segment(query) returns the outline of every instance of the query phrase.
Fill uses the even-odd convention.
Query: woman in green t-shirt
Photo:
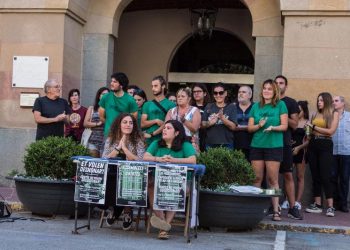
[[[268,183],[270,188],[279,189],[278,178],[280,164],[283,158],[283,131],[286,131],[288,127],[288,111],[284,102],[279,99],[279,89],[276,83],[272,80],[268,78],[262,85],[260,97],[260,101],[254,104],[250,112],[250,117],[248,123],[248,132],[254,132],[251,144],[250,154],[250,158],[256,177],[254,184],[255,186],[260,187],[264,176],[265,167]],[[281,220],[278,204],[279,205],[278,197],[273,197],[272,202],[274,213],[272,218],[275,222]]]
[[[186,141],[185,131],[183,126],[178,120],[168,120],[165,124],[162,133],[162,140],[152,142],[144,155],[144,160],[148,161],[166,163],[192,164],[196,164],[196,152],[191,143]],[[161,230],[160,231],[158,237],[160,239],[168,239],[169,237],[168,231],[171,229],[171,223],[176,212],[170,211],[152,210],[155,211],[150,220],[152,226]],[[151,205],[153,204],[154,198],[154,181],[152,176],[149,181],[149,186],[148,193]]]

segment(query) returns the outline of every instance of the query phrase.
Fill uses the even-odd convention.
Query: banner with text
[[[187,166],[167,165],[157,165],[155,174],[154,203],[153,205],[155,210],[185,211],[186,191]]]
[[[119,164],[118,168],[117,189],[116,205],[131,206],[147,207],[147,197],[148,175],[148,163],[142,162],[138,162],[126,161]]]
[[[74,200],[78,202],[83,202],[99,204],[105,204],[105,200],[106,186],[107,175],[108,161],[104,160],[98,160],[94,159],[92,160],[86,160],[80,161],[77,167],[76,175],[75,190]]]

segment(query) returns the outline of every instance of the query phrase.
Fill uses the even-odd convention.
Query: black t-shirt
[[[48,118],[53,118],[62,113],[71,114],[71,110],[68,103],[65,99],[59,98],[54,100],[50,99],[47,96],[36,98],[32,112],[37,111],[41,113],[41,116]],[[37,128],[36,141],[46,137],[51,136],[64,136],[64,120],[59,122],[47,123],[48,124],[40,123],[37,124]]]
[[[231,130],[219,119],[216,124],[206,129],[207,133],[206,142],[208,144],[212,144],[216,145],[223,144],[234,144],[234,136]],[[236,124],[237,124],[237,112],[235,104],[227,104],[223,109],[223,113],[225,117]],[[211,116],[216,114],[220,112],[221,108],[217,107],[216,103],[212,103],[206,105],[202,118],[202,121],[208,121]]]
[[[299,107],[295,99],[285,96],[285,97],[281,99],[281,100],[285,102],[288,112],[288,118],[291,118],[291,115],[294,114],[298,114],[299,112]],[[292,134],[292,130],[289,126],[287,130],[283,134],[284,142],[284,146],[291,145],[292,141],[291,132]]]

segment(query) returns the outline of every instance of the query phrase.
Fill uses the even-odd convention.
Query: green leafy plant
[[[246,160],[244,154],[240,151],[236,150],[232,150],[222,147],[217,148],[212,148],[208,149],[208,151],[200,153],[198,159],[198,163],[206,166],[206,171],[201,181],[201,186],[204,188],[214,190],[222,190],[222,187],[226,187],[232,184],[245,185],[251,185],[255,179],[255,175],[252,167],[250,163]]]
[[[46,138],[32,143],[26,148],[26,152],[24,158],[24,167],[26,171],[27,176],[38,177],[42,177],[46,176],[55,179],[59,179],[72,178],[75,174],[76,166],[71,159],[72,156],[84,156],[89,155],[89,151],[83,146],[74,142],[71,138],[55,137],[50,137],[52,136]]]

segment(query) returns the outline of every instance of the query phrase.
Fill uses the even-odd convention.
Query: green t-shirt
[[[284,114],[288,114],[287,107],[283,101],[278,101],[274,108],[271,104],[267,104],[262,107],[261,108],[259,103],[255,103],[252,108],[250,112],[250,117],[254,118],[254,125],[258,124],[260,119],[266,117],[267,119],[265,125],[254,133],[253,138],[251,144],[252,147],[261,148],[274,148],[283,147],[283,131],[276,131],[264,132],[264,130],[270,126],[278,126],[281,124],[280,115]]]
[[[159,147],[158,142],[158,140],[152,142],[147,149],[146,152],[150,153],[151,155],[157,157],[161,157],[165,155],[169,155],[175,158],[186,158],[197,154],[194,148],[191,143],[187,142],[184,142],[180,151],[173,151],[172,149],[165,147]]]
[[[138,107],[136,102],[133,97],[128,94],[124,92],[124,95],[120,97],[116,97],[113,92],[109,92],[108,94],[104,95],[101,99],[99,103],[100,106],[105,109],[106,123],[105,121],[104,131],[104,135],[107,136],[109,132],[110,127],[116,118],[122,113],[133,113],[137,111]]]
[[[142,114],[147,114],[147,120],[151,120],[158,119],[164,121],[165,119],[166,114],[152,101],[148,101],[143,105],[142,110]],[[160,104],[167,112],[172,108],[176,106],[173,102],[170,101],[166,98],[165,98],[159,102]],[[159,126],[155,124],[143,130],[145,131],[145,132],[150,134],[151,133],[158,129],[160,127]],[[149,146],[153,141],[161,139],[160,138],[161,134],[158,135],[145,140]]]

